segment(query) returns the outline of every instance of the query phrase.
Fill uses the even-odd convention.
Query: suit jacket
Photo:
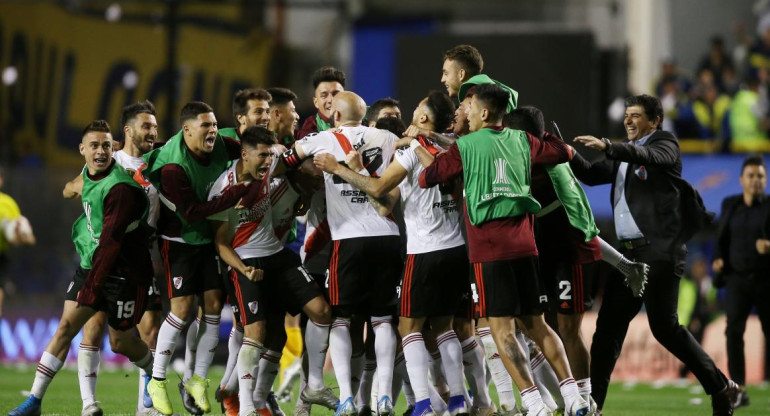
[[[570,164],[578,179],[588,185],[611,183],[610,204],[614,207],[615,182],[621,162],[627,162],[628,166],[625,179],[625,197],[634,220],[642,233],[649,240],[656,255],[662,260],[675,261],[680,258],[681,246],[699,230],[712,222],[715,214],[707,212],[699,194],[688,182],[681,178],[682,163],[677,139],[669,132],[658,130],[652,134],[641,147],[627,141],[623,143],[612,143],[605,159],[592,163],[578,155],[573,158]]]
[[[726,198],[722,201],[721,214],[718,227],[716,244],[714,254],[714,259],[722,258],[724,263],[723,269],[721,273],[726,276],[733,272],[729,254],[730,234],[728,229],[730,220],[735,209],[741,204],[743,204],[743,194],[738,194]],[[759,200],[754,202],[760,204],[765,219],[763,230],[763,238],[770,238],[770,196],[764,194]]]

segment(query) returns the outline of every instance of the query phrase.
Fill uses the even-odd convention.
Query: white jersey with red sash
[[[268,173],[263,179],[256,204],[250,209],[237,209],[233,207],[209,217],[210,220],[227,222],[229,235],[232,239],[232,246],[235,251],[242,259],[264,257],[277,253],[283,249],[283,245],[276,236],[273,227],[271,202],[269,188],[270,176]],[[236,170],[238,163],[234,164],[221,174],[212,187],[209,194],[209,200],[213,200],[219,196],[229,187],[237,183]],[[276,163],[272,164],[270,174],[274,170]]]
[[[461,232],[459,215],[456,203],[451,194],[452,189],[445,185],[424,189],[419,186],[418,179],[424,168],[420,162],[413,148],[397,149],[394,163],[399,163],[407,172],[407,176],[399,185],[401,197],[401,202],[407,235],[407,254],[416,254],[436,251],[465,245]],[[437,154],[440,149],[436,144],[421,137],[422,146],[432,154]]]
[[[400,235],[396,223],[379,215],[369,202],[367,195],[335,175],[324,172],[327,213],[332,239],[337,240],[353,238],[393,235]],[[361,153],[367,172],[373,176],[380,176],[392,159],[394,152],[394,147],[397,137],[388,131],[364,126],[352,126],[331,130],[309,135],[298,142],[308,156],[324,153],[330,153],[339,161],[343,163],[348,152],[355,150]]]

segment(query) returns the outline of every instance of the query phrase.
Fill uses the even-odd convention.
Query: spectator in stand
[[[660,98],[664,113],[664,120],[663,129],[669,131],[675,131],[677,138],[695,138],[700,136],[700,129],[693,110],[692,103],[688,98],[679,88],[679,84],[676,77],[671,76],[664,78],[661,82],[661,94]]]
[[[713,75],[715,85],[720,91],[724,92],[726,88],[723,81],[725,71],[730,70],[734,67],[732,60],[729,55],[725,52],[724,43],[721,36],[714,36],[711,40],[708,54],[704,55],[701,59],[696,71],[696,73],[701,73],[705,70],[709,70]]]
[[[729,123],[731,134],[731,148],[735,151],[753,151],[760,150],[769,145],[767,130],[770,124],[767,119],[768,109],[767,90],[761,87],[761,80],[755,76],[749,75],[745,88],[741,89],[734,97],[730,108]],[[765,77],[765,69],[756,73]]]
[[[689,93],[692,83],[686,73],[678,67],[677,67],[675,59],[671,57],[666,57],[661,62],[661,72],[656,79],[654,86],[655,91],[658,96],[662,96],[662,88],[664,80],[672,79],[676,80],[678,90],[685,93]]]
[[[732,97],[740,90],[741,80],[738,76],[738,72],[737,72],[735,67],[728,67],[723,70],[722,75],[722,84],[724,89],[723,92],[729,96]]]
[[[757,27],[757,38],[749,49],[748,58],[748,72],[749,76],[759,77],[758,71],[762,69],[766,70],[770,69],[770,13],[764,13],[760,18]]]
[[[693,89],[695,97],[693,104],[693,111],[699,126],[699,137],[703,139],[724,138],[726,134],[723,126],[723,122],[726,114],[730,106],[731,99],[728,95],[721,93],[716,84],[712,82],[710,83],[700,83]],[[707,68],[700,72],[703,74],[711,74],[707,77],[703,76],[699,78],[715,78]]]
[[[736,74],[745,74],[747,69],[748,53],[753,43],[754,39],[746,28],[746,23],[739,21],[733,23],[733,32],[735,43],[731,53],[735,71]]]
[[[717,293],[709,273],[709,265],[702,256],[696,254],[689,271],[680,282],[679,300],[677,313],[681,325],[686,326],[698,343],[702,344],[706,326],[713,321],[717,311]],[[680,377],[685,378],[689,372],[684,364],[680,369]]]

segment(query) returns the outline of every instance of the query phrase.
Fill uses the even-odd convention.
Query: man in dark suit
[[[726,337],[727,342],[728,366],[730,375],[741,387],[735,407],[749,405],[749,399],[744,387],[745,383],[745,361],[743,336],[746,328],[746,322],[753,307],[756,307],[765,337],[765,345],[770,345],[770,305],[767,301],[770,291],[770,199],[764,192],[767,182],[766,168],[761,156],[752,155],[746,158],[742,166],[740,180],[743,190],[742,194],[727,197],[723,200],[716,247],[712,267],[716,273],[721,273],[727,285],[726,313],[727,317]]]
[[[627,98],[624,122],[628,141],[616,143],[590,136],[579,136],[574,141],[604,152],[607,157],[593,164],[578,155],[569,163],[577,177],[587,185],[612,183],[611,199],[615,226],[621,249],[625,256],[650,265],[649,281],[643,298],[635,298],[620,279],[608,279],[606,285],[591,349],[591,379],[594,397],[600,410],[604,404],[610,378],[627,332],[629,323],[644,303],[652,333],[659,342],[691,369],[712,399],[713,415],[732,415],[737,386],[726,378],[687,330],[678,323],[677,308],[679,281],[683,274],[686,251],[684,243],[696,230],[710,219],[697,193],[681,176],[682,163],[677,139],[670,133],[660,129],[663,118],[661,103],[656,97],[641,95]]]

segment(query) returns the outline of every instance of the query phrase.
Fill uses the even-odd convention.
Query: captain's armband
[[[284,163],[288,169],[297,169],[301,165],[303,160],[300,157],[295,147],[291,149],[286,151],[287,152],[282,153],[281,158],[283,159]]]

